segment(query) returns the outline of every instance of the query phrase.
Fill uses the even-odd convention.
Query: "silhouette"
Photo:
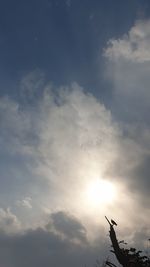
[[[117,223],[113,220],[111,218],[111,222],[112,224],[117,226]]]
[[[123,241],[125,240],[120,240],[122,241],[118,242],[115,231],[113,227],[114,225],[118,225],[113,220],[109,221],[107,217],[105,216],[106,219],[109,224],[110,228],[109,232],[110,236],[110,239],[112,244],[113,250],[111,250],[115,255],[119,263],[124,267],[150,267],[150,259],[146,256],[141,256],[142,251],[138,251],[134,248],[131,247],[130,249],[120,248],[119,244],[126,244],[124,245],[128,244]],[[114,267],[115,265],[109,261],[106,261],[106,265],[107,265],[110,267]]]

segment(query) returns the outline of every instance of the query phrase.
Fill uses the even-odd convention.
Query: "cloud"
[[[107,46],[104,50],[104,55],[106,59],[107,71],[107,77],[110,81],[113,89],[113,107],[115,111],[115,116],[121,119],[142,124],[149,121],[150,94],[149,86],[150,78],[149,80],[150,64],[150,54],[149,50],[150,40],[150,20],[138,20],[132,28],[119,39],[114,39],[109,41]]]
[[[31,206],[32,198],[28,197],[23,198],[25,199],[19,200],[17,201],[17,205],[20,206],[27,207],[25,208],[32,209],[32,204]]]
[[[45,77],[44,73],[37,69],[33,71],[24,76],[21,81],[20,86],[20,93],[22,100],[23,100],[27,103],[31,102],[33,103],[36,98],[37,98],[40,93],[41,88],[43,88],[45,81]]]
[[[82,197],[81,192],[84,190],[85,184],[96,176],[105,176],[106,169],[113,164],[114,160],[117,156],[118,144],[118,139],[121,133],[119,128],[111,116],[111,114],[105,107],[90,94],[85,92],[78,84],[74,83],[69,88],[65,87],[56,89],[52,85],[48,85],[44,88],[42,97],[38,98],[32,107],[15,101],[5,97],[1,98],[2,122],[1,142],[3,150],[9,163],[10,151],[13,157],[13,172],[20,170],[20,179],[23,184],[29,184],[30,192],[23,192],[23,195],[30,195],[34,203],[40,202],[44,207],[51,208],[74,209],[74,213],[79,210],[80,202]],[[37,187],[37,192],[36,196],[32,197],[33,192],[35,192],[35,184]],[[25,177],[28,169],[28,179]],[[19,166],[18,160],[22,162]],[[44,187],[42,191],[41,186]]]
[[[41,94],[36,93],[36,99],[33,101],[18,101],[5,96],[0,99],[0,104],[2,127],[0,134],[2,157],[4,165],[2,169],[3,175],[6,179],[2,179],[0,183],[5,183],[5,194],[0,198],[4,201],[4,195],[9,196],[10,200],[11,206],[15,206],[18,220],[22,221],[21,228],[23,232],[27,227],[31,230],[22,235],[16,236],[18,242],[24,242],[24,237],[30,240],[30,234],[41,235],[41,239],[45,236],[53,237],[66,244],[67,241],[67,249],[72,256],[72,260],[74,255],[79,258],[80,250],[75,248],[77,244],[84,244],[87,254],[89,249],[93,251],[93,246],[101,245],[99,239],[103,242],[105,232],[103,227],[105,214],[115,219],[118,218],[118,224],[127,228],[121,233],[124,239],[124,234],[129,238],[133,228],[136,232],[140,223],[142,227],[148,223],[148,219],[143,215],[147,210],[147,206],[142,205],[141,199],[149,199],[149,194],[145,195],[145,190],[140,190],[141,184],[141,180],[137,179],[135,175],[136,171],[141,164],[142,156],[149,152],[147,150],[148,130],[138,142],[133,139],[137,130],[133,127],[128,127],[128,134],[124,134],[125,128],[125,124],[121,127],[114,118],[109,110],[97,99],[91,94],[84,91],[84,89],[74,82],[70,87],[63,87],[57,88],[50,84],[40,88]],[[96,178],[108,179],[118,186],[117,199],[115,203],[111,203],[98,211],[94,208],[90,208],[86,201],[84,192],[86,185]],[[49,210],[52,214],[46,225],[44,221],[46,216],[45,210]],[[33,206],[31,214],[25,214],[29,211],[23,208],[31,205]],[[74,247],[72,253],[68,247],[68,242]],[[53,259],[59,260],[59,250]],[[30,198],[22,198],[22,196],[29,196],[32,200],[32,205]],[[16,208],[16,203],[19,199],[19,206]],[[88,254],[96,256],[92,251]],[[92,242],[92,247],[86,244]],[[44,248],[49,244],[44,242]],[[100,232],[100,236],[96,237],[98,232]],[[46,257],[44,253],[42,260]],[[12,257],[16,258],[16,254]]]
[[[4,96],[0,98],[0,104],[1,122],[1,126],[0,143],[3,150],[8,152],[12,154],[19,152],[23,151],[23,147],[27,147],[27,142],[29,142],[29,137],[26,141],[27,132],[28,134],[31,127],[31,121],[28,115],[22,111],[20,106],[18,102],[15,101],[7,96]]]
[[[39,227],[35,229],[28,229],[28,230],[11,235],[7,233],[0,232],[0,264],[9,267],[16,267],[21,266],[25,267],[36,266],[40,266],[44,264],[45,267],[52,266],[57,267],[85,265],[92,266],[96,262],[97,258],[101,264],[107,257],[111,258],[111,255],[109,253],[109,248],[108,239],[102,230],[99,236],[99,233],[93,243],[87,238],[86,231],[84,225],[75,217],[65,212],[56,212],[49,215],[49,221],[43,227]],[[144,247],[144,238],[148,232],[146,228],[140,228],[138,232],[133,233],[132,243],[133,247],[135,243],[138,244],[141,250],[140,241],[141,240]],[[79,242],[75,239],[75,236]]]
[[[150,99],[150,89],[149,91],[150,78],[149,74],[150,70],[150,54],[149,50],[150,42],[150,20],[140,20],[135,22],[134,26],[126,33],[118,39],[110,39],[107,46],[104,50],[104,54],[106,62],[106,66],[105,73],[111,84],[113,89],[112,108],[112,112],[118,122],[119,121],[122,129],[124,138],[122,138],[121,158],[119,162],[119,169],[118,173],[121,179],[125,179],[129,185],[129,189],[133,195],[133,199],[136,195],[136,200],[141,210],[144,209],[144,205],[148,211],[149,204],[148,191],[147,189],[149,185],[148,168],[150,152],[149,148],[150,129],[149,125]]]
[[[58,212],[51,214],[51,219],[55,229],[57,233],[61,234],[65,237],[69,238],[69,240],[79,241],[81,243],[85,243],[85,245],[87,240],[86,235],[86,230],[85,228],[76,218],[65,212],[59,211],[61,212]],[[48,229],[51,228],[51,224],[52,223],[48,224],[46,228]]]
[[[7,267],[29,266],[40,266],[44,264],[45,267],[52,266],[56,267],[84,265],[87,264],[91,265],[95,262],[97,257],[101,260],[105,258],[104,250],[105,244],[99,240],[99,243],[95,246],[88,243],[86,239],[80,239],[80,243],[76,244],[72,239],[72,236],[67,234],[64,239],[61,233],[65,234],[63,233],[66,228],[65,233],[74,228],[74,232],[79,229],[85,229],[75,218],[71,217],[69,218],[68,214],[62,213],[56,213],[51,215],[53,218],[59,216],[63,218],[62,225],[57,233],[53,231],[53,227],[51,229],[43,228],[38,228],[34,230],[30,229],[23,233],[19,233],[15,235],[11,236],[7,235],[3,233],[0,233],[0,264],[4,265]],[[52,225],[57,228],[57,223],[54,218]],[[101,258],[98,251],[101,251],[103,256]],[[61,225],[61,220],[60,222],[60,227]]]
[[[7,234],[3,232],[0,232],[0,264],[1,264],[7,267],[19,267],[17,266],[29,267],[34,265],[37,266],[41,266],[43,263],[45,267],[50,266],[68,266],[87,265],[91,266],[95,263],[97,258],[101,262],[107,258],[108,254],[108,248],[109,246],[107,242],[108,241],[103,231],[100,236],[97,236],[97,240],[93,243],[89,242],[86,236],[86,232],[84,227],[78,219],[71,215],[67,213],[63,212],[57,212],[50,215],[48,224],[46,224],[44,228],[40,227],[35,229],[29,229],[23,232],[18,232],[17,234],[11,235]],[[133,239],[139,246],[140,244],[139,242],[141,239],[144,245],[144,232],[148,234],[147,229],[141,229],[134,235]],[[76,243],[74,238],[74,234],[78,237],[80,242]],[[82,228],[81,237],[79,233]],[[134,245],[134,242],[131,244]]]
[[[21,225],[18,219],[10,210],[11,209],[7,209],[6,211],[1,208],[0,209],[0,233],[4,232],[4,233],[8,234],[12,234],[17,233],[20,229]]]
[[[140,63],[149,62],[150,60],[150,53],[149,49],[150,37],[150,21],[148,20],[137,20],[135,24],[130,30],[128,34],[126,34],[121,38],[117,40],[113,39],[109,40],[108,45],[108,46],[105,51],[105,56],[110,59],[116,61],[120,60],[124,60],[136,63]]]
[[[148,226],[144,226],[141,228],[136,232],[135,233],[133,236],[133,241],[132,239],[133,244],[136,244],[137,248],[141,249],[140,248],[142,247],[140,246],[145,247],[145,252],[148,253],[148,248],[149,244],[148,246],[149,240],[148,242],[150,234],[149,226],[147,227]]]

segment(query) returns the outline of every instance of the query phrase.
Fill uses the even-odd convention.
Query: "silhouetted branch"
[[[110,239],[112,244],[113,250],[109,250],[113,253],[114,253],[119,263],[124,267],[150,267],[150,259],[146,256],[141,256],[142,251],[140,250],[137,251],[135,248],[131,247],[130,249],[120,248],[119,244],[128,244],[123,241],[122,239],[120,242],[118,242],[115,231],[113,225],[117,226],[118,225],[114,222],[116,221],[111,220],[111,224],[110,222],[106,216],[105,217],[106,219],[109,224],[110,228],[109,235],[110,233]],[[108,261],[106,261],[106,264],[110,267],[116,267],[114,264]]]

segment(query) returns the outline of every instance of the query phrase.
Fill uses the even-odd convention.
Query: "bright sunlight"
[[[116,194],[116,189],[114,185],[109,181],[107,180],[97,179],[95,180],[94,180],[87,185],[86,192],[87,200],[90,205],[91,206],[95,207],[101,204],[105,205],[110,203],[114,201]]]

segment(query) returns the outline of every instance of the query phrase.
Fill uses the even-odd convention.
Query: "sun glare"
[[[114,201],[116,193],[115,187],[110,181],[97,179],[88,184],[86,191],[87,200],[91,207],[92,206],[98,206],[102,204],[105,205],[110,203]]]

